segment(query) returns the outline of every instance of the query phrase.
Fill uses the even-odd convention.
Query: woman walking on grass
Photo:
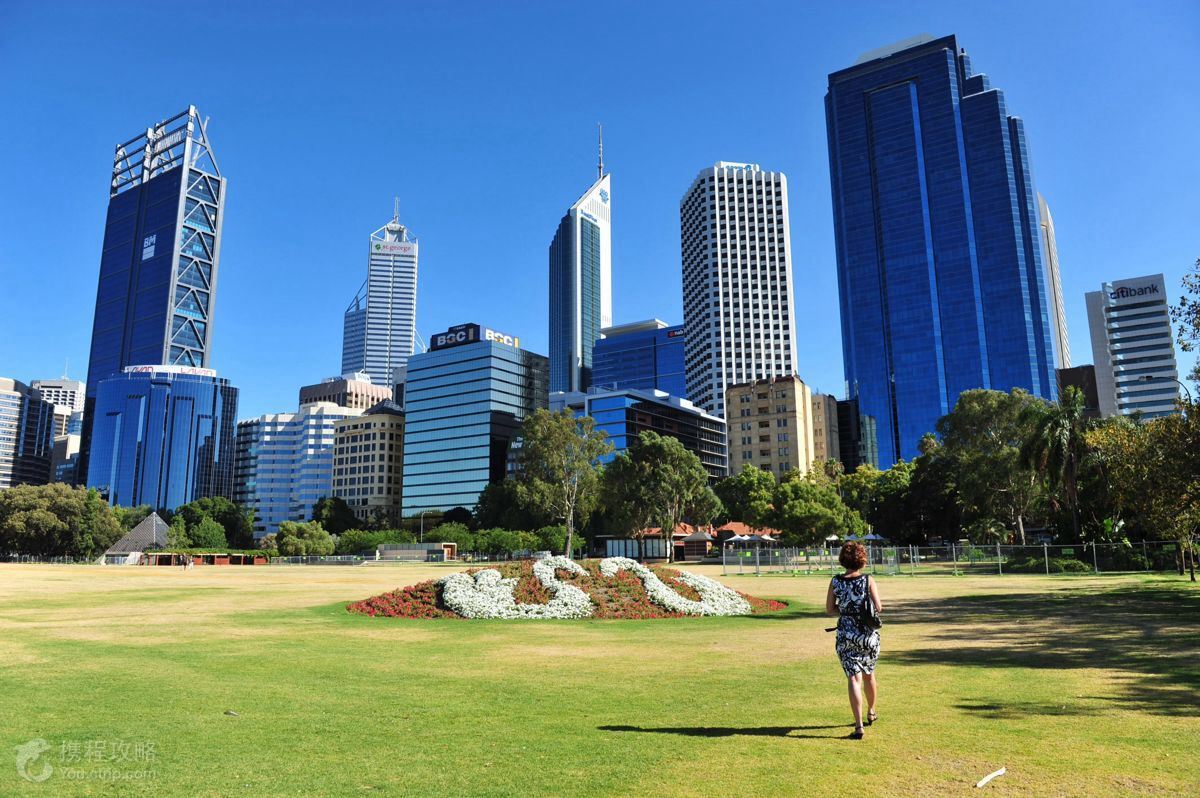
[[[872,724],[877,718],[875,708],[877,696],[877,685],[874,673],[880,650],[880,635],[877,628],[872,628],[863,618],[872,605],[876,616],[882,611],[882,605],[875,582],[861,572],[867,563],[867,555],[863,545],[848,541],[840,550],[839,561],[846,573],[832,578],[827,594],[826,611],[828,615],[839,615],[835,649],[848,680],[849,699],[855,722],[855,730],[850,736],[854,739],[862,739],[864,732],[862,705],[864,691],[868,706],[866,725]]]

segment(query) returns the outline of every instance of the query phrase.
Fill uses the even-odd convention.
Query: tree
[[[215,549],[221,549],[229,547],[226,537],[224,527],[219,523],[206,515],[195,528],[189,529],[188,533],[194,548]]]
[[[712,487],[706,485],[703,490],[697,493],[693,498],[692,502],[685,510],[685,517],[698,527],[711,526],[715,519],[724,513],[723,504]]]
[[[381,530],[371,530],[349,529],[338,536],[335,546],[335,554],[344,555],[350,555],[375,551],[379,545],[409,543],[416,543],[416,537],[410,532],[406,530],[387,529]]]
[[[708,489],[708,473],[697,456],[686,449],[678,439],[644,430],[605,470],[606,494],[621,514],[626,532],[640,541],[649,527],[659,527],[664,538],[668,562],[673,558],[673,532],[684,520],[689,508],[708,510],[701,502],[708,503],[700,494]]]
[[[281,523],[275,537],[280,556],[308,556],[332,554],[335,546],[332,538],[319,522],[313,521],[305,523],[286,521]]]
[[[167,533],[167,548],[172,549],[187,549],[193,546],[192,540],[188,532],[186,518],[182,515],[176,515],[172,520]]]
[[[358,527],[361,523],[344,500],[339,497],[326,496],[319,499],[312,507],[311,520],[320,524],[326,532],[332,535],[339,535],[346,530]]]
[[[541,508],[556,521],[561,521],[567,528],[567,552],[572,550],[576,526],[584,524],[595,508],[598,495],[601,459],[614,450],[604,431],[596,429],[592,417],[578,417],[568,407],[557,413],[539,409],[524,419],[521,458],[523,467],[522,478],[526,485],[533,505]]]
[[[126,533],[130,531],[134,528],[153,512],[153,508],[148,503],[134,507],[130,507],[114,506],[112,509],[122,528]]]
[[[1178,341],[1181,349],[1186,352],[1196,351],[1200,346],[1200,259],[1197,259],[1187,274],[1182,278],[1183,293],[1178,304],[1171,308],[1171,317],[1178,326]],[[1190,375],[1190,379],[1200,387],[1200,360],[1199,358]]]
[[[116,514],[95,490],[55,483],[47,485],[22,485],[0,490],[0,552],[42,556],[64,556],[90,558],[101,554],[122,536],[123,530]]]
[[[1088,421],[1085,415],[1086,402],[1082,393],[1073,386],[1068,386],[1062,395],[1059,406],[1029,404],[1024,411],[1030,429],[1026,440],[1021,449],[1021,459],[1024,465],[1035,469],[1048,483],[1054,496],[1066,506],[1071,513],[1074,536],[1079,540],[1078,477],[1082,463],[1088,452],[1086,437]]]
[[[446,511],[441,518],[441,523],[459,523],[471,528],[475,523],[475,518],[471,511],[462,506],[458,506]]]
[[[177,508],[174,515],[185,517],[190,535],[197,529],[205,518],[209,518],[221,525],[226,542],[222,546],[246,549],[254,545],[252,512],[243,508],[224,497],[204,497]]]
[[[770,505],[777,483],[775,476],[770,472],[746,463],[741,471],[718,482],[714,489],[730,520],[741,521],[755,528],[761,528]]]
[[[457,523],[446,523],[437,525],[425,535],[430,538],[430,542],[452,542],[456,544],[459,550],[464,552],[474,550],[475,541],[474,536],[465,524]]]
[[[630,449],[619,453],[604,469],[601,488],[601,500],[609,515],[612,531],[638,541],[639,559],[644,559],[644,538],[653,524],[653,503],[648,494],[647,483],[649,479],[650,464],[634,459]]]
[[[476,528],[534,529],[550,525],[553,519],[533,505],[528,488],[521,480],[510,478],[488,484],[481,493],[475,509],[474,524]]]
[[[859,514],[846,506],[833,488],[810,479],[800,477],[783,480],[777,487],[768,517],[769,525],[783,533],[783,541],[786,545],[799,546],[815,544],[832,535],[845,536],[862,534],[866,527]]]

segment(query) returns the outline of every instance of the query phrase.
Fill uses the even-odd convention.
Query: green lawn
[[[405,795],[422,796],[805,795],[918,796],[964,794],[984,775],[1004,765],[1009,772],[985,788],[997,794],[1050,796],[1189,795],[1200,793],[1200,631],[1200,589],[1173,576],[878,578],[887,605],[878,723],[861,743],[844,739],[851,729],[843,682],[822,612],[824,579],[730,577],[724,581],[748,593],[792,601],[789,611],[767,617],[631,622],[513,622],[407,621],[350,616],[343,603],[446,572],[424,566],[153,569],[0,565],[0,749],[0,795]],[[13,767],[13,748],[37,737],[51,746],[29,769],[56,768],[44,783],[27,783]],[[113,762],[86,761],[95,740],[128,756]],[[133,779],[118,784],[100,779],[106,770]]]

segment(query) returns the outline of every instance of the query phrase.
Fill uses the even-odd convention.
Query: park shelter
[[[161,549],[167,545],[168,526],[157,513],[152,512],[104,553],[103,564],[138,564],[143,558],[143,553],[148,550]]]
[[[702,560],[707,556],[713,545],[715,538],[705,530],[698,530],[682,539],[683,549],[683,560]]]

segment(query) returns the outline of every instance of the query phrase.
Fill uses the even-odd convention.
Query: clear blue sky
[[[216,310],[213,366],[242,389],[241,417],[295,409],[298,386],[339,372],[342,313],[365,275],[365,238],[391,216],[393,194],[401,197],[401,217],[422,242],[417,326],[423,335],[472,320],[521,336],[526,348],[547,352],[547,248],[560,217],[595,176],[595,122],[605,122],[606,163],[613,174],[615,320],[681,319],[678,200],[698,171],[718,160],[749,161],[788,174],[801,376],[817,389],[841,394],[843,382],[823,100],[828,72],[850,65],[860,53],[921,32],[955,35],[1027,124],[1036,180],[1055,217],[1074,361],[1091,362],[1083,294],[1105,280],[1163,271],[1175,300],[1181,274],[1200,254],[1200,3],[843,3],[761,2],[247,3],[244,12],[227,3],[50,3],[5,1],[0,14],[0,375],[26,380],[58,376],[69,358],[71,376],[85,376],[113,148],[149,125],[194,104],[211,119],[210,134],[229,188]]]

